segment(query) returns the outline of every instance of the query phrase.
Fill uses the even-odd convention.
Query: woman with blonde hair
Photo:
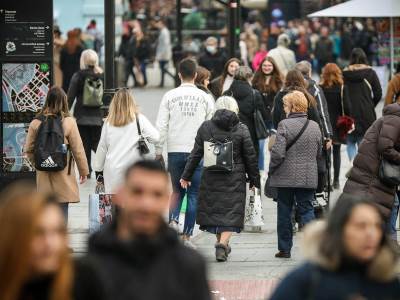
[[[239,233],[243,228],[246,197],[246,178],[249,178],[251,188],[260,187],[260,177],[257,162],[257,158],[248,127],[239,121],[239,107],[234,98],[227,96],[221,96],[215,104],[216,112],[212,119],[204,122],[199,129],[195,140],[195,144],[182,175],[181,184],[183,188],[187,188],[200,161],[204,158],[204,167],[200,185],[198,200],[197,222],[202,230],[216,235],[217,242],[216,247],[216,261],[226,261],[231,249],[229,242],[233,232]],[[232,153],[227,158],[222,169],[214,163],[212,153],[223,148],[228,149],[232,147],[225,153]]]
[[[111,102],[108,116],[105,121],[102,129],[100,141],[95,156],[94,168],[96,172],[103,172],[105,188],[106,193],[113,193],[123,181],[123,176],[126,168],[138,160],[142,158],[138,148],[139,144],[140,135],[146,140],[153,144],[158,142],[159,138],[159,133],[145,116],[139,113],[137,105],[131,93],[126,87],[117,91]]]
[[[89,177],[92,172],[91,163],[91,155],[92,151],[96,151],[100,137],[103,120],[103,113],[101,109],[103,89],[103,71],[99,65],[99,59],[97,54],[94,50],[88,49],[83,51],[80,58],[80,70],[73,75],[68,91],[68,104],[70,109],[73,109],[74,113],[83,142],[87,159],[89,164]],[[95,103],[88,104],[88,95],[94,95],[93,100],[94,98]]]
[[[278,242],[278,252],[274,257],[281,258],[291,258],[292,238],[292,222],[291,218],[293,206],[296,203],[300,218],[301,224],[307,224],[315,218],[312,202],[318,183],[318,172],[317,159],[321,155],[322,147],[322,139],[320,127],[315,121],[309,120],[307,115],[309,104],[307,99],[303,92],[299,91],[292,91],[283,97],[284,107],[287,118],[280,122],[277,129],[276,140],[271,152],[271,160],[269,168],[270,186],[277,188],[278,192],[277,202],[278,206],[277,224]]]
[[[26,182],[17,182],[5,189],[0,196],[1,200],[0,213],[0,299],[5,300],[68,300],[105,299],[104,293],[95,269],[86,262],[73,262],[68,246],[67,227],[61,210],[55,198],[46,196],[35,191],[35,187]]]

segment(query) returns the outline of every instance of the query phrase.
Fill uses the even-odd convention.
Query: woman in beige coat
[[[75,119],[69,116],[67,97],[64,91],[58,87],[54,87],[49,90],[45,104],[38,116],[49,116],[60,115],[62,118],[62,125],[64,132],[64,142],[69,148],[68,162],[67,166],[64,170],[55,172],[37,171],[36,176],[37,187],[40,192],[50,193],[54,193],[59,200],[65,216],[68,221],[68,203],[75,203],[80,201],[79,192],[74,166],[72,163],[70,174],[68,171],[68,165],[72,155],[77,165],[80,176],[80,183],[83,184],[87,179],[89,172],[88,165],[82,142]],[[36,138],[41,121],[35,118],[30,124],[25,146],[24,150],[30,161],[34,164],[34,151]]]

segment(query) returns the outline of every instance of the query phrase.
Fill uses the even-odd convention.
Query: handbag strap
[[[310,121],[311,120],[307,119],[306,123],[305,123],[300,131],[292,141],[287,145],[286,150],[287,151],[293,146],[302,135],[308,126],[308,125]]]
[[[140,126],[138,114],[135,114],[135,116],[137,127],[139,137],[143,136],[142,135],[141,127]]]
[[[344,105],[344,85],[341,85],[341,94],[340,92],[341,100],[342,116],[345,116]]]

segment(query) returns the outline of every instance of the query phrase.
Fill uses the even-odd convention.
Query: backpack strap
[[[72,164],[74,160],[74,158],[72,152],[73,151],[68,150],[70,154],[70,158],[68,164],[68,175],[71,175]]]

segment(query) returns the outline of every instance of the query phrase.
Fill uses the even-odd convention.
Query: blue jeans
[[[314,189],[292,188],[278,188],[278,214],[277,216],[278,250],[283,252],[290,253],[293,245],[292,210],[295,203],[300,217],[300,223],[304,225],[315,219],[314,210],[312,203],[315,191]]]
[[[262,171],[264,170],[264,153],[265,139],[261,139],[263,140],[259,140],[259,156],[258,160],[259,170]]]
[[[388,226],[388,233],[392,238],[392,239],[397,241],[397,233],[396,224],[399,212],[399,197],[397,193],[395,195],[395,200],[393,205],[391,214]]]
[[[181,187],[180,182],[186,163],[191,153],[181,153],[173,152],[168,154],[168,168],[171,178],[174,195],[177,197],[176,202],[174,200],[170,209],[169,221],[179,222],[179,218],[181,209],[182,201],[187,193],[187,206],[185,218],[183,234],[190,236],[192,236],[196,218],[198,189],[199,190],[202,166],[200,165],[197,167],[192,177],[190,187],[186,190]]]
[[[68,223],[68,214],[69,204],[68,202],[66,203],[60,203],[60,207],[61,209],[66,223]]]
[[[348,134],[347,141],[347,150],[348,156],[350,161],[353,161],[356,155],[357,155],[358,147],[360,144],[363,138],[364,137],[360,137],[349,135]]]

